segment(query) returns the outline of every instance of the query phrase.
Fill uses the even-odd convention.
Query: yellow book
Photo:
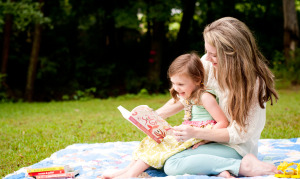
[[[27,172],[30,173],[41,172],[48,171],[63,170],[66,172],[70,171],[72,169],[67,165],[65,166],[54,166],[50,167],[38,168],[27,169]]]

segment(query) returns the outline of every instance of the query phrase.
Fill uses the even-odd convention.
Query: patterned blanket
[[[103,175],[103,173],[110,172],[124,168],[129,164],[132,158],[132,152],[139,143],[140,142],[134,141],[132,142],[114,142],[90,144],[74,144],[67,147],[54,153],[49,157],[31,166],[22,168],[15,172],[4,177],[4,179],[31,179],[27,176],[26,169],[29,168],[35,168],[62,165],[69,165],[80,171],[80,175],[76,178],[81,179],[94,179]],[[263,161],[275,164],[276,166],[283,161],[300,163],[300,138],[293,138],[291,139],[261,139],[259,142],[259,151],[258,158]],[[167,176],[163,171],[150,168],[146,172],[151,176],[155,178],[161,178],[192,179],[197,178],[204,179],[208,178],[210,179],[219,177],[199,175]],[[262,176],[254,178],[276,178],[273,176]]]

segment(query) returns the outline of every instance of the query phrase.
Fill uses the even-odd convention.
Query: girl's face
[[[205,40],[205,48],[207,53],[206,60],[212,63],[214,68],[217,68],[218,63],[217,54],[216,48],[212,46],[208,43]]]
[[[172,86],[174,90],[178,93],[178,95],[184,98],[184,99],[188,99],[191,95],[194,90],[195,90],[197,86],[195,82],[192,79],[192,78],[187,75],[181,74],[177,75],[173,75],[170,79],[171,83],[172,81]]]

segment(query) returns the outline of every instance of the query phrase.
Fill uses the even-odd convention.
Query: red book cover
[[[46,171],[36,172],[28,173],[29,176],[33,176],[44,175],[56,174],[60,174],[65,173],[65,170],[63,169],[61,170]]]
[[[73,172],[64,173],[60,174],[56,174],[42,175],[35,176],[36,179],[46,179],[50,178],[54,179],[61,178],[59,179],[64,178],[75,178],[75,177],[79,172],[80,171],[75,171]]]
[[[172,134],[172,127],[153,110],[146,105],[140,105],[133,109],[131,112],[125,109],[124,107],[120,106],[118,108],[122,114],[124,118],[131,122],[134,125],[154,140],[158,143],[162,143],[161,142],[166,135]]]

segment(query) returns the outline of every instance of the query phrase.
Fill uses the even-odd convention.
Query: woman
[[[230,123],[229,127],[221,129],[205,129],[195,128],[188,126],[179,126],[175,128],[176,130],[175,134],[178,141],[185,141],[192,137],[206,140],[202,145],[195,149],[187,149],[169,158],[166,162],[164,168],[167,175],[195,174],[216,175],[227,178],[240,175],[247,176],[255,176],[279,173],[275,166],[259,161],[256,157],[258,150],[258,141],[265,124],[266,116],[266,102],[270,100],[273,104],[273,97],[277,100],[278,96],[274,88],[274,77],[265,63],[265,59],[258,49],[254,37],[246,25],[237,19],[230,17],[224,17],[212,23],[206,27],[203,33],[204,37],[206,54],[201,58],[207,75],[206,86],[216,91],[219,101],[220,106],[226,115]],[[161,108],[156,111],[165,119],[183,109],[181,105],[170,100]]]

